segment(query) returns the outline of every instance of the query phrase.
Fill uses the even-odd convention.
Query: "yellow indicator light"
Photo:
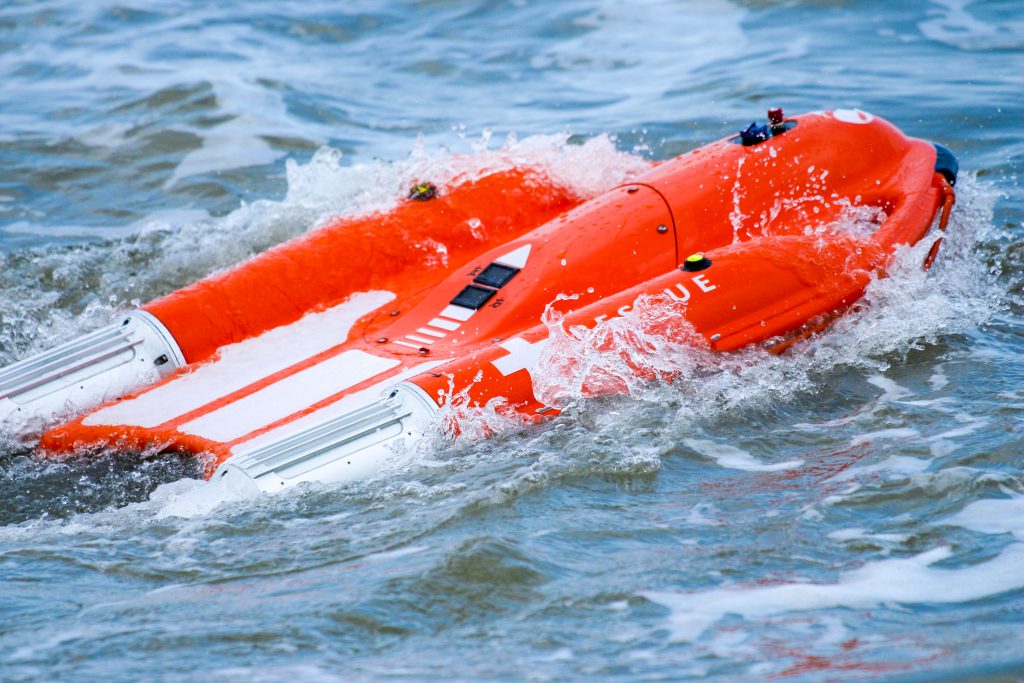
[[[684,262],[681,269],[688,272],[694,272],[703,270],[711,266],[711,262],[702,252],[698,252],[687,257]]]

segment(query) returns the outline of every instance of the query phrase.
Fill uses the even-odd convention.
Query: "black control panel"
[[[495,262],[490,264],[474,277],[473,284],[468,285],[453,298],[450,303],[454,305],[474,310],[478,310],[488,302],[498,290],[507,284],[521,269]]]
[[[485,268],[481,273],[474,278],[473,282],[497,289],[502,287],[506,284],[519,272],[518,268],[496,263],[492,263]]]
[[[477,310],[484,306],[487,302],[496,292],[496,290],[472,285],[468,285],[453,298],[450,303],[454,305],[474,310]]]

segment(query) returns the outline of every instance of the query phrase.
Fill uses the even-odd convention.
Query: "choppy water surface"
[[[0,678],[7,680],[559,680],[588,678],[630,680],[1020,680],[1024,675],[1024,520],[1022,279],[1024,71],[1024,12],[1015,0],[982,2],[520,1],[120,3],[53,1],[3,3],[0,21],[0,362],[6,363],[107,322],[111,315],[253,254],[338,214],[388,206],[418,177],[447,178],[460,171],[514,162],[536,164],[587,195],[615,185],[651,158],[667,158],[742,127],[772,103],[794,112],[841,106],[859,106],[957,151],[963,172],[951,233],[936,267],[926,276],[915,267],[923,254],[910,250],[889,280],[873,284],[866,309],[780,359],[750,351],[713,362],[672,386],[633,385],[630,397],[581,403],[547,426],[473,443],[425,445],[416,467],[355,486],[309,488],[206,510],[197,503],[196,466],[185,459],[142,463],[119,457],[43,465],[0,434]],[[668,349],[657,361],[684,369],[692,359]],[[585,340],[565,339],[566,353],[591,354]]]

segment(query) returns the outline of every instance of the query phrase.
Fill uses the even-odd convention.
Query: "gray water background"
[[[534,163],[590,193],[635,173],[638,158],[665,159],[739,129],[775,104],[791,112],[857,106],[955,150],[963,169],[953,227],[937,267],[925,277],[913,252],[889,281],[874,284],[865,310],[779,360],[751,352],[720,362],[692,382],[634,388],[630,397],[579,404],[552,424],[476,442],[426,444],[416,467],[355,486],[315,487],[204,511],[195,506],[195,464],[179,460],[139,461],[116,454],[59,464],[37,462],[9,435],[0,435],[0,679],[133,681],[574,680],[1021,680],[1024,675],[1024,529],[1022,278],[1024,210],[1024,8],[1019,2],[667,1],[179,2],[51,1],[0,4],[0,364],[106,323],[115,314],[298,234],[334,215],[388,206],[420,174],[444,178],[495,159]]]

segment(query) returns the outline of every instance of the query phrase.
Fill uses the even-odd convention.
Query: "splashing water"
[[[604,320],[592,327],[564,328],[561,315],[550,307],[546,319],[551,341],[543,351],[534,386],[540,400],[559,407],[599,395],[625,393],[635,400],[665,402],[670,398],[682,401],[674,417],[681,424],[740,408],[756,408],[814,391],[828,374],[850,368],[883,372],[897,358],[933,342],[941,336],[962,333],[984,323],[999,310],[1005,296],[994,277],[976,257],[975,246],[987,237],[996,193],[969,176],[960,184],[960,204],[944,241],[940,261],[929,273],[920,268],[934,240],[926,240],[911,248],[900,248],[887,278],[873,278],[861,302],[823,334],[799,344],[781,357],[757,347],[726,354],[710,352],[681,315],[687,304],[665,296],[641,297],[630,315]],[[839,220],[819,227],[821,234],[838,231],[866,237],[886,218],[879,208],[852,205],[845,207]],[[673,329],[665,329],[665,320],[675,321]]]

